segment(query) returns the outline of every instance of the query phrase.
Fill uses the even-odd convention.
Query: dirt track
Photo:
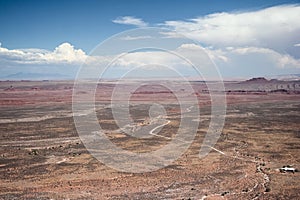
[[[300,167],[299,153],[300,149],[299,123],[300,115],[299,95],[282,93],[272,94],[228,94],[227,98],[228,104],[226,123],[222,134],[214,148],[219,151],[211,151],[209,155],[203,159],[199,159],[199,150],[210,121],[209,97],[206,93],[198,96],[202,119],[195,140],[186,153],[171,165],[157,171],[142,174],[122,173],[103,165],[89,154],[81,142],[77,134],[72,116],[71,105],[72,90],[69,83],[34,83],[27,83],[21,87],[22,83],[14,83],[16,89],[12,91],[3,91],[6,86],[2,84],[3,89],[0,93],[0,147],[0,199],[190,199],[299,199],[299,173],[281,173],[276,170],[284,165],[293,165],[296,169]],[[119,132],[117,127],[113,120],[111,111],[107,101],[111,88],[106,86],[98,97],[97,114],[100,123],[114,143],[125,149],[137,152],[152,151],[168,143],[168,139],[174,136],[180,122],[179,107],[174,103],[176,99],[169,98],[164,104],[167,111],[169,123],[165,123],[161,131],[156,132],[157,125],[152,129],[154,133],[161,136],[142,139],[131,138]],[[133,95],[132,117],[138,124],[147,118],[151,95],[139,93],[137,96]],[[31,90],[37,86],[40,90]],[[163,99],[161,92],[158,97]]]

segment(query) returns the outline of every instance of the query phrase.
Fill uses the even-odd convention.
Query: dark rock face
[[[246,82],[257,83],[265,83],[269,81],[263,77],[258,77],[256,78],[252,78],[248,80],[246,80]]]
[[[285,93],[289,92],[298,93],[300,90],[300,82],[299,80],[289,81],[285,81],[274,79],[269,80],[263,77],[255,77],[242,82],[226,84],[225,86],[228,91],[253,91],[278,93],[281,92]]]

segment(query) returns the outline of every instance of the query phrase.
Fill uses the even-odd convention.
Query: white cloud
[[[10,70],[9,66],[20,67],[14,69],[30,70],[45,69],[49,72],[53,70],[52,73],[65,68],[61,65],[74,66],[79,67],[81,63],[86,63],[89,70],[87,77],[99,76],[95,73],[95,69],[107,66],[111,60],[117,58],[112,66],[116,69],[108,71],[108,76],[113,73],[123,75],[121,74],[136,67],[140,67],[141,70],[147,70],[146,75],[153,73],[163,74],[166,70],[165,66],[173,68],[182,74],[192,74],[193,69],[189,63],[182,59],[186,57],[193,59],[193,63],[199,66],[203,72],[208,74],[213,66],[209,59],[216,63],[224,75],[237,76],[277,74],[294,73],[299,72],[300,66],[300,59],[297,59],[287,54],[280,53],[270,48],[256,47],[239,47],[231,46],[220,48],[216,48],[208,47],[204,48],[198,45],[188,43],[182,44],[176,48],[170,53],[163,51],[150,51],[131,52],[126,54],[97,56],[88,56],[85,52],[80,49],[75,49],[70,43],[63,43],[51,51],[40,49],[14,49],[10,50],[0,46],[0,65],[3,67],[0,70]],[[66,74],[71,73],[68,67],[62,72]],[[72,69],[76,69],[73,73],[79,68],[71,67]],[[205,51],[208,54],[200,53]],[[177,53],[181,57],[176,56]],[[22,68],[19,66],[27,66]],[[57,66],[53,69],[52,66]]]
[[[246,47],[242,48],[235,48],[230,50],[226,53],[225,54],[230,57],[230,55],[252,57],[253,59],[253,63],[257,64],[259,60],[264,62],[263,63],[269,62],[272,67],[274,66],[278,68],[300,68],[300,59],[296,59],[291,56],[287,54],[281,54],[271,49],[266,48],[254,47]],[[267,67],[269,66],[264,66]]]
[[[287,54],[282,54],[271,49],[258,47],[230,47],[232,48],[216,49],[207,49],[208,54],[214,56],[210,56],[220,69],[222,75],[226,77],[231,77],[242,76],[246,77],[265,76],[283,74],[290,74],[299,73],[300,67],[300,59],[296,59],[291,56]]]
[[[174,67],[188,64],[186,63],[178,57],[177,57],[173,54],[167,52],[161,51],[149,51],[147,52],[134,52],[122,55],[119,57],[115,64],[116,66],[130,68],[137,67],[141,67],[145,69],[150,69],[148,68],[151,64],[151,69],[155,68],[159,70],[161,65],[172,67]]]
[[[84,62],[87,57],[87,56],[83,50],[79,49],[75,49],[71,44],[67,43],[63,43],[54,49],[54,51],[49,51],[42,49],[20,49],[10,50],[6,48],[2,47],[0,47],[0,61],[5,61],[10,63],[25,64],[79,64],[83,62]]]
[[[126,41],[135,40],[150,39],[153,37],[149,36],[137,36],[133,37],[135,36],[129,36],[128,34],[128,36],[120,38],[122,40],[128,40]]]
[[[176,49],[180,51],[184,51],[188,50],[190,51],[197,50],[202,50],[204,49],[200,46],[195,44],[187,43],[189,44],[183,44]]]
[[[207,53],[209,52],[199,45],[187,43],[181,45],[177,48],[170,51],[162,51],[164,50],[156,51],[148,51],[132,52],[124,54],[116,55],[117,58],[114,66],[129,68],[136,67],[141,67],[147,70],[149,66],[164,66],[174,67],[178,69],[186,69],[187,67],[191,67],[190,62],[189,64],[188,58],[198,62],[193,64],[201,65],[203,68],[206,62],[207,65],[210,61]],[[224,59],[219,55],[215,54],[215,57],[219,59]],[[160,67],[156,67],[157,70]]]
[[[164,32],[160,32],[161,35],[164,35],[163,39],[164,38],[180,38],[185,37],[183,35],[178,33],[179,32],[173,31],[167,31],[169,32],[166,31]]]
[[[226,52],[220,49],[212,49],[206,48],[205,50],[206,52],[213,61],[217,62],[219,61],[225,63],[229,61],[229,57],[226,54]],[[230,47],[229,49],[231,49]]]
[[[220,68],[224,74],[241,75],[254,74],[265,75],[269,73],[278,74],[292,73],[293,72],[299,73],[300,65],[300,56],[299,52],[300,42],[300,4],[292,5],[281,5],[254,11],[230,12],[213,13],[208,15],[185,20],[169,21],[165,21],[157,27],[169,28],[170,32],[162,28],[160,34],[148,35],[130,35],[120,38],[116,42],[111,48],[117,47],[120,53],[122,41],[130,46],[130,42],[141,44],[140,42],[151,43],[151,39],[155,39],[152,41],[166,42],[174,53],[191,58],[194,60],[198,60],[200,65],[207,69],[211,66],[208,58],[211,58]],[[42,71],[48,67],[48,71],[53,70],[51,67],[62,68],[61,65],[74,66],[78,67],[67,67],[66,71],[71,68],[75,71],[82,63],[86,62],[91,68],[91,74],[95,68],[104,67],[114,58],[119,56],[114,65],[118,69],[120,70],[143,66],[144,69],[150,70],[155,70],[159,73],[163,65],[174,67],[181,70],[186,70],[190,65],[180,58],[172,54],[160,51],[151,51],[131,52],[125,55],[108,55],[111,49],[104,49],[106,55],[92,56],[87,55],[83,50],[74,48],[75,47],[68,43],[61,44],[52,51],[41,49],[9,49],[2,47],[0,42],[0,73],[11,70],[14,66],[16,70],[25,65],[24,70],[28,69],[32,66]],[[141,19],[131,16],[122,16],[111,21],[118,24],[131,25],[139,27],[148,27],[147,23]],[[205,50],[207,54],[199,54],[203,48],[195,44],[183,43],[191,40],[181,40],[185,36],[197,41],[205,46]]]
[[[276,6],[256,11],[244,12],[237,12],[229,13],[225,12],[212,14],[202,17],[181,21],[167,21],[162,24],[178,33],[206,44],[219,48],[227,46],[255,46],[275,49],[276,51],[283,52],[288,48],[300,40],[299,32],[300,32],[300,5],[284,5],[282,6]],[[178,35],[173,32],[165,33],[168,37],[178,37]]]
[[[281,5],[260,10],[243,12],[229,12],[216,13],[188,20],[167,21],[159,25],[169,28],[171,31],[160,33],[166,38],[181,38],[187,37],[197,41],[206,46],[205,49],[210,58],[219,66],[223,74],[232,76],[247,75],[253,76],[258,75],[295,73],[299,73],[300,65],[300,55],[296,47],[299,47],[300,35],[300,5]],[[188,52],[192,55],[193,51]]]
[[[122,16],[124,17],[119,17],[111,21],[118,24],[132,25],[140,27],[146,27],[148,24],[141,19],[140,18],[136,18],[131,16]]]
[[[191,58],[196,64],[204,69],[209,67],[213,67],[210,62],[209,58],[214,62],[218,64],[221,68],[226,65],[227,67],[234,68],[242,68],[247,65],[252,66],[257,66],[268,69],[272,69],[275,71],[279,69],[300,69],[300,59],[296,59],[287,54],[282,54],[271,49],[258,47],[230,47],[223,49],[215,49],[203,48],[195,44],[184,44],[173,50],[174,53],[183,57],[178,57],[171,53],[158,51],[142,52],[135,52],[122,55],[117,59],[115,65],[128,68],[142,66],[146,67],[151,64],[164,65],[182,69],[190,67],[190,65],[183,59],[185,56]]]

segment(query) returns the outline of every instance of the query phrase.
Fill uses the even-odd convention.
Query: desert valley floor
[[[278,169],[287,165],[300,169],[300,96],[299,92],[280,89],[272,92],[253,89],[249,91],[236,90],[227,91],[227,109],[224,129],[213,150],[204,158],[199,159],[199,151],[210,122],[210,105],[209,96],[204,87],[202,82],[194,82],[193,87],[197,89],[198,105],[200,109],[201,118],[196,137],[187,151],[171,165],[153,172],[141,173],[123,173],[108,167],[100,162],[89,153],[81,141],[75,128],[72,111],[72,93],[73,83],[69,81],[2,81],[0,85],[0,199],[162,199],[300,199],[300,173],[281,173]],[[149,152],[167,144],[177,131],[180,120],[180,107],[170,93],[156,92],[151,89],[151,84],[138,92],[132,95],[130,112],[137,125],[147,120],[149,108],[154,99],[159,100],[166,110],[168,119],[171,123],[166,124],[158,134],[163,137],[155,136],[143,139],[138,139],[116,131],[119,127],[114,121],[109,101],[114,82],[110,82],[98,87],[96,97],[96,113],[102,128],[106,130],[112,142],[125,149],[135,152]],[[234,88],[232,83],[228,83],[228,87]]]

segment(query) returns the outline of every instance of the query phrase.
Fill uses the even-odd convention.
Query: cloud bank
[[[167,27],[181,34],[183,34],[202,43],[216,47],[233,46],[252,46],[270,48],[280,52],[287,49],[300,41],[299,31],[300,32],[300,5],[284,5],[282,6],[276,6],[256,11],[244,12],[238,12],[228,13],[224,12],[220,13],[216,13],[205,16],[182,21],[165,21],[162,25]],[[169,33],[170,38],[173,33]]]
[[[85,61],[87,57],[86,53],[80,49],[75,49],[71,44],[67,43],[63,43],[54,49],[54,51],[50,51],[41,49],[16,49],[10,50],[6,48],[0,46],[0,61],[4,62],[5,61],[11,64],[76,64],[80,64]]]
[[[214,63],[216,63],[220,69],[222,75],[231,77],[238,76],[256,76],[295,73],[300,73],[300,53],[299,49],[300,43],[300,5],[282,5],[254,11],[222,13],[216,13],[191,19],[174,21],[166,21],[158,25],[161,27],[167,27],[171,31],[165,31],[160,33],[162,38],[179,38],[183,35],[193,39],[203,45],[205,50]],[[0,42],[0,73],[6,73],[16,71],[17,67],[38,66],[32,70],[38,69],[51,71],[51,67],[56,66],[55,71],[67,66],[69,69],[62,72],[67,73],[73,66],[73,75],[82,63],[87,62],[92,65],[98,66],[107,64],[107,60],[113,57],[120,57],[114,64],[114,67],[120,70],[132,67],[143,66],[145,70],[161,71],[163,65],[175,67],[180,71],[188,71],[188,65],[181,60],[165,52],[153,51],[132,52],[125,55],[88,56],[82,49],[77,49],[69,43],[64,43],[58,46],[52,51],[40,49],[9,49],[2,47]],[[130,16],[117,17],[113,22],[118,24],[133,25],[139,27],[145,27],[149,25],[141,19]],[[182,44],[173,49],[175,53],[197,57],[194,50],[203,47],[193,44]],[[141,42],[149,39],[153,36],[141,35],[124,37],[119,39],[124,41]]]

